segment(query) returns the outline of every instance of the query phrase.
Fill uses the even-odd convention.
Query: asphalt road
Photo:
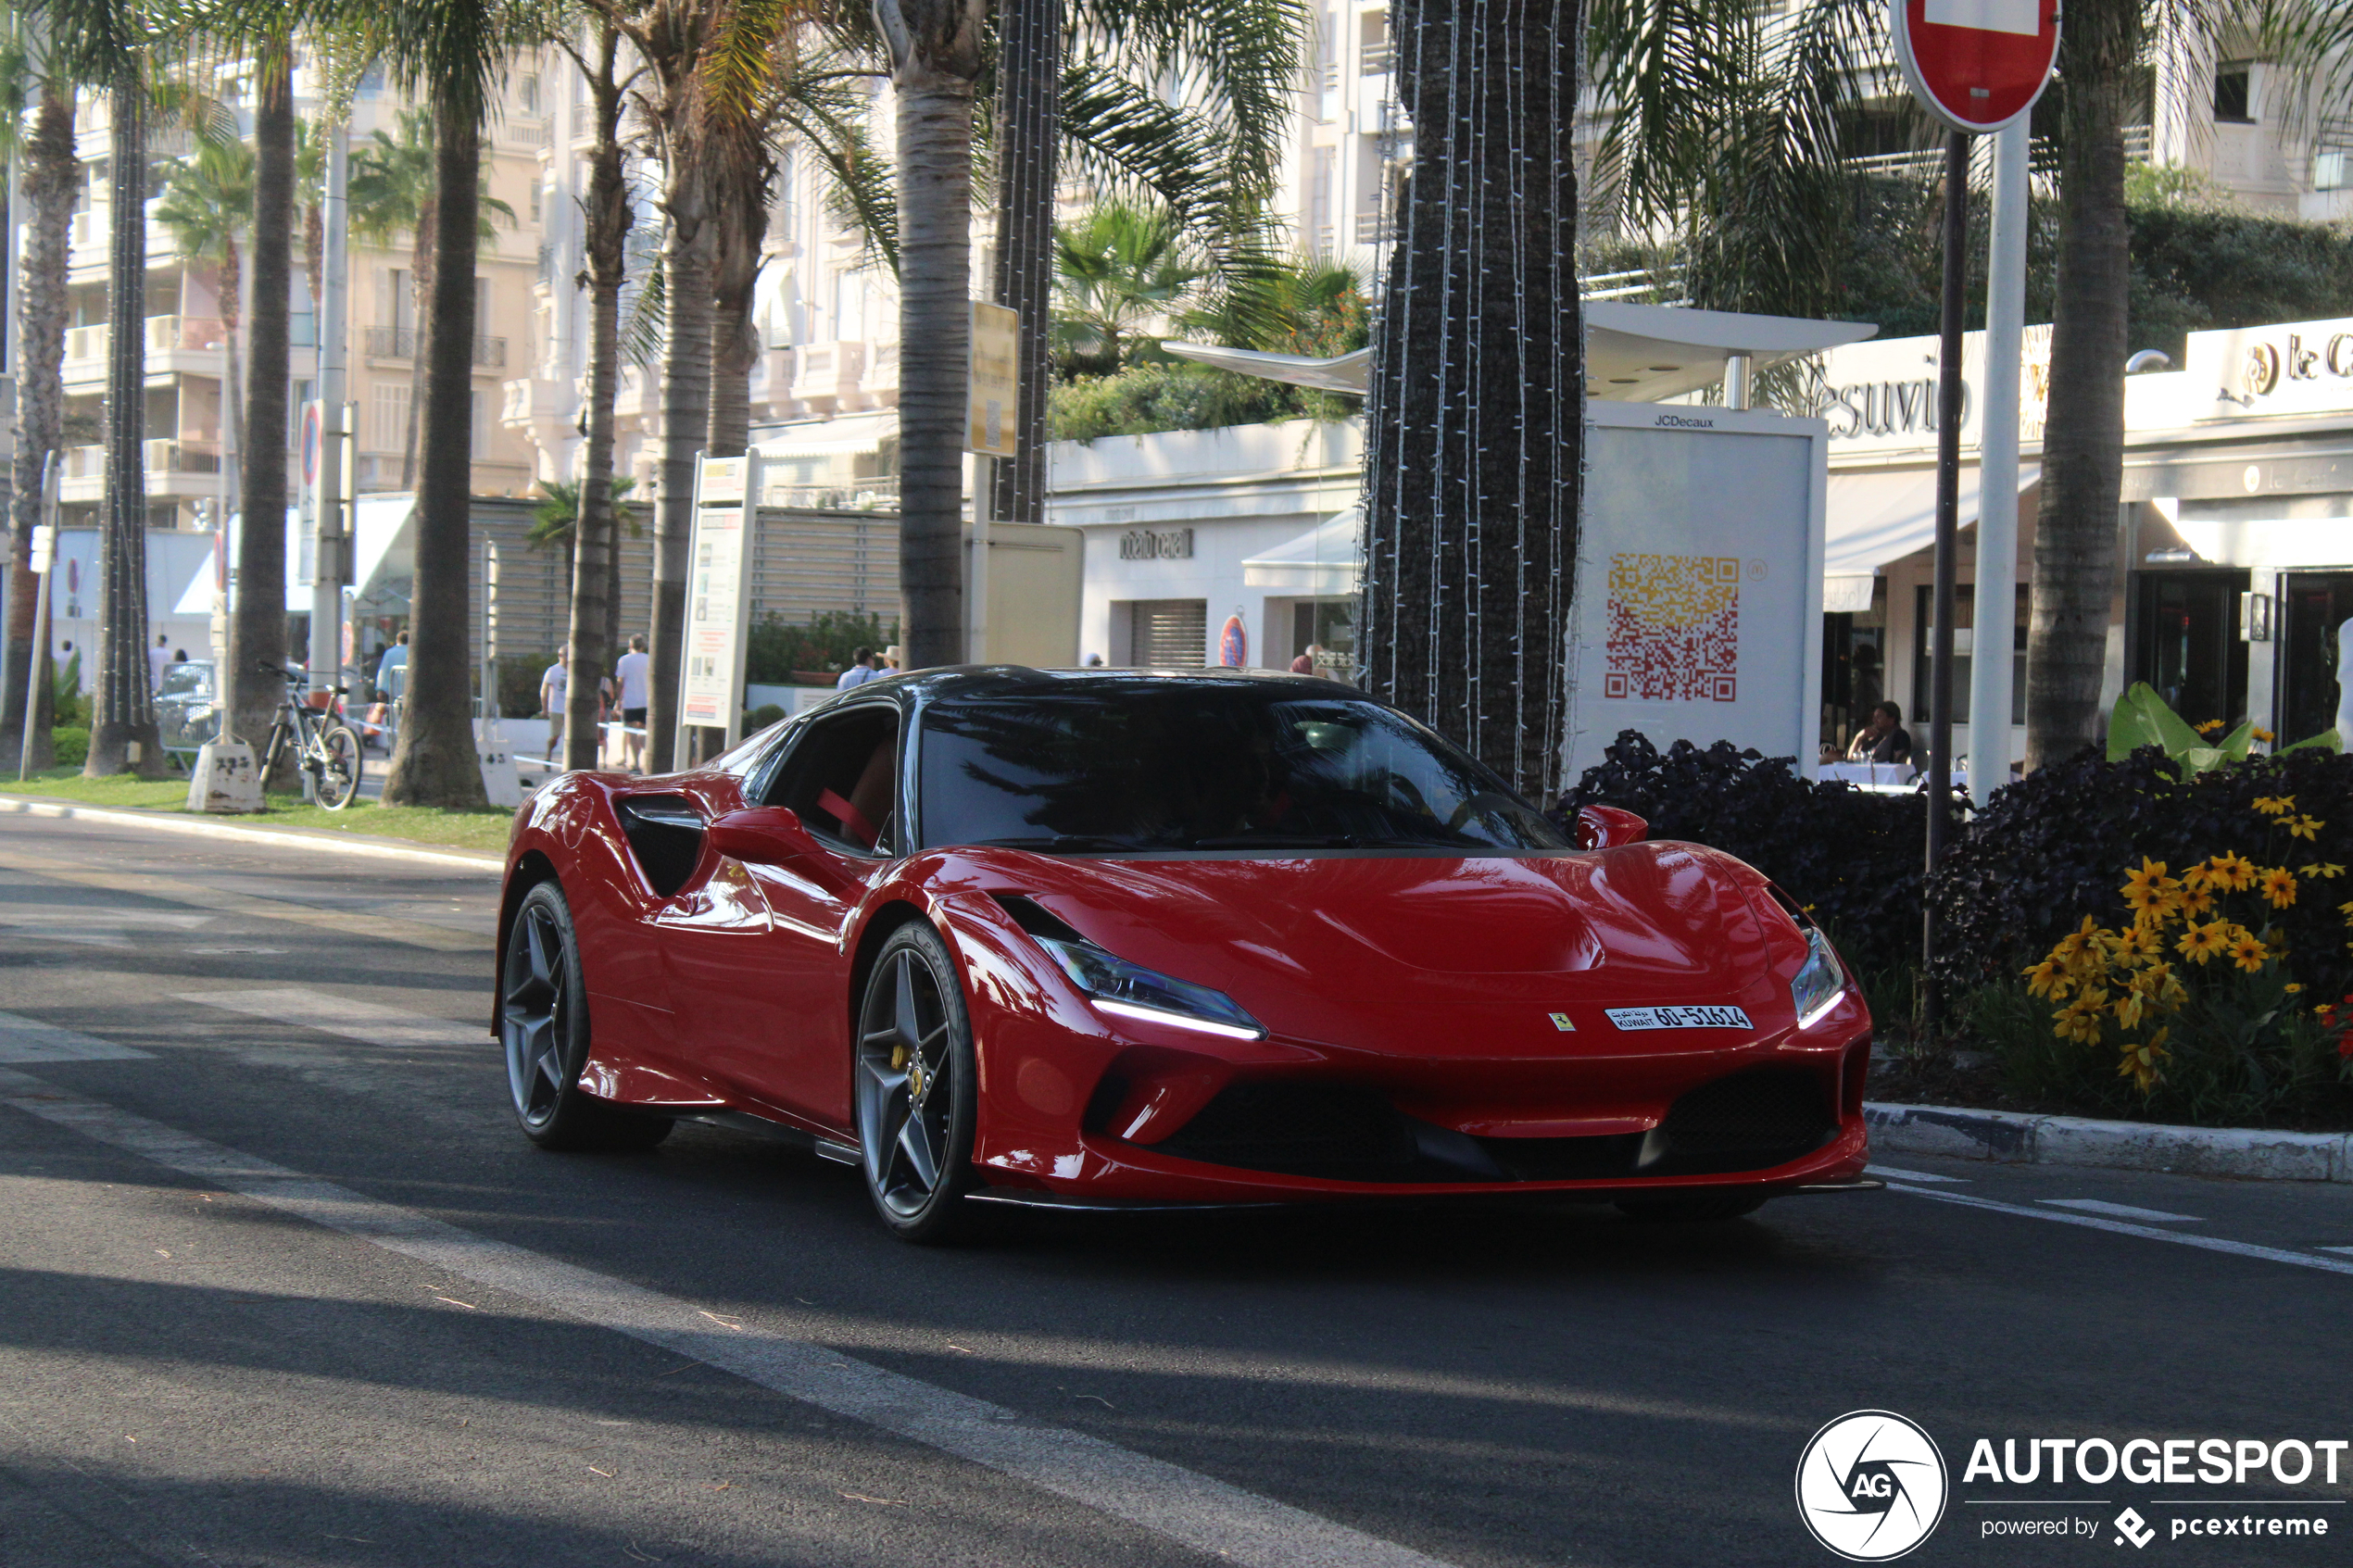
[[[1891,1160],[1899,1191],[1780,1202],[1740,1223],[1641,1226],[1604,1210],[1386,1211],[1016,1224],[973,1247],[919,1251],[881,1233],[850,1171],[736,1134],[687,1127],[650,1156],[586,1159],[537,1153],[512,1130],[485,1018],[495,883],[459,869],[0,815],[0,1566],[174,1564],[1825,1564],[1792,1493],[1801,1449],[1825,1422],[1859,1408],[1899,1411],[1932,1434],[1950,1470],[1949,1508],[1913,1562],[2045,1562],[2151,1556],[2226,1563],[2341,1562],[2353,1531],[2353,1453],[2327,1480],[2017,1485],[1962,1474],[1977,1439],[2352,1439],[2353,1188]],[[2325,1520],[2329,1536],[2174,1536],[2177,1523]],[[2078,1520],[2066,1537],[1990,1532],[2032,1518]],[[2135,1549],[2108,1522],[2129,1505],[2157,1532]]]

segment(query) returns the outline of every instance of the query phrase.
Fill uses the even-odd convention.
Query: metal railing
[[[1679,262],[1655,270],[1636,270],[1579,277],[1579,283],[1580,298],[1590,301],[1618,301],[1675,305],[1688,303],[1683,296],[1684,265]]]
[[[1360,70],[1363,75],[1374,75],[1385,73],[1391,69],[1394,60],[1394,44],[1386,40],[1380,43],[1365,46],[1360,53]]]

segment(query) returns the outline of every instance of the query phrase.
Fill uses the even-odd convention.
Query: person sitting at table
[[[1903,727],[1900,706],[1892,699],[1879,702],[1872,709],[1869,724],[1856,734],[1847,750],[1847,760],[1856,762],[1903,763],[1910,761],[1912,739]]]

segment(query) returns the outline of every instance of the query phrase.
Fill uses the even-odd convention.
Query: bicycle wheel
[[[319,746],[324,760],[317,774],[318,803],[333,811],[346,808],[359,794],[363,766],[361,744],[358,733],[347,725],[338,723],[326,726],[319,735]]]

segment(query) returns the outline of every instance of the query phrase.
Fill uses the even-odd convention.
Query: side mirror
[[[779,807],[762,807],[735,811],[715,818],[706,827],[710,844],[719,854],[750,864],[784,864],[815,854],[820,846],[792,809]]]
[[[1648,831],[1647,822],[1637,814],[1612,807],[1591,805],[1580,809],[1575,826],[1576,842],[1579,849],[1601,849],[1645,841]]]

